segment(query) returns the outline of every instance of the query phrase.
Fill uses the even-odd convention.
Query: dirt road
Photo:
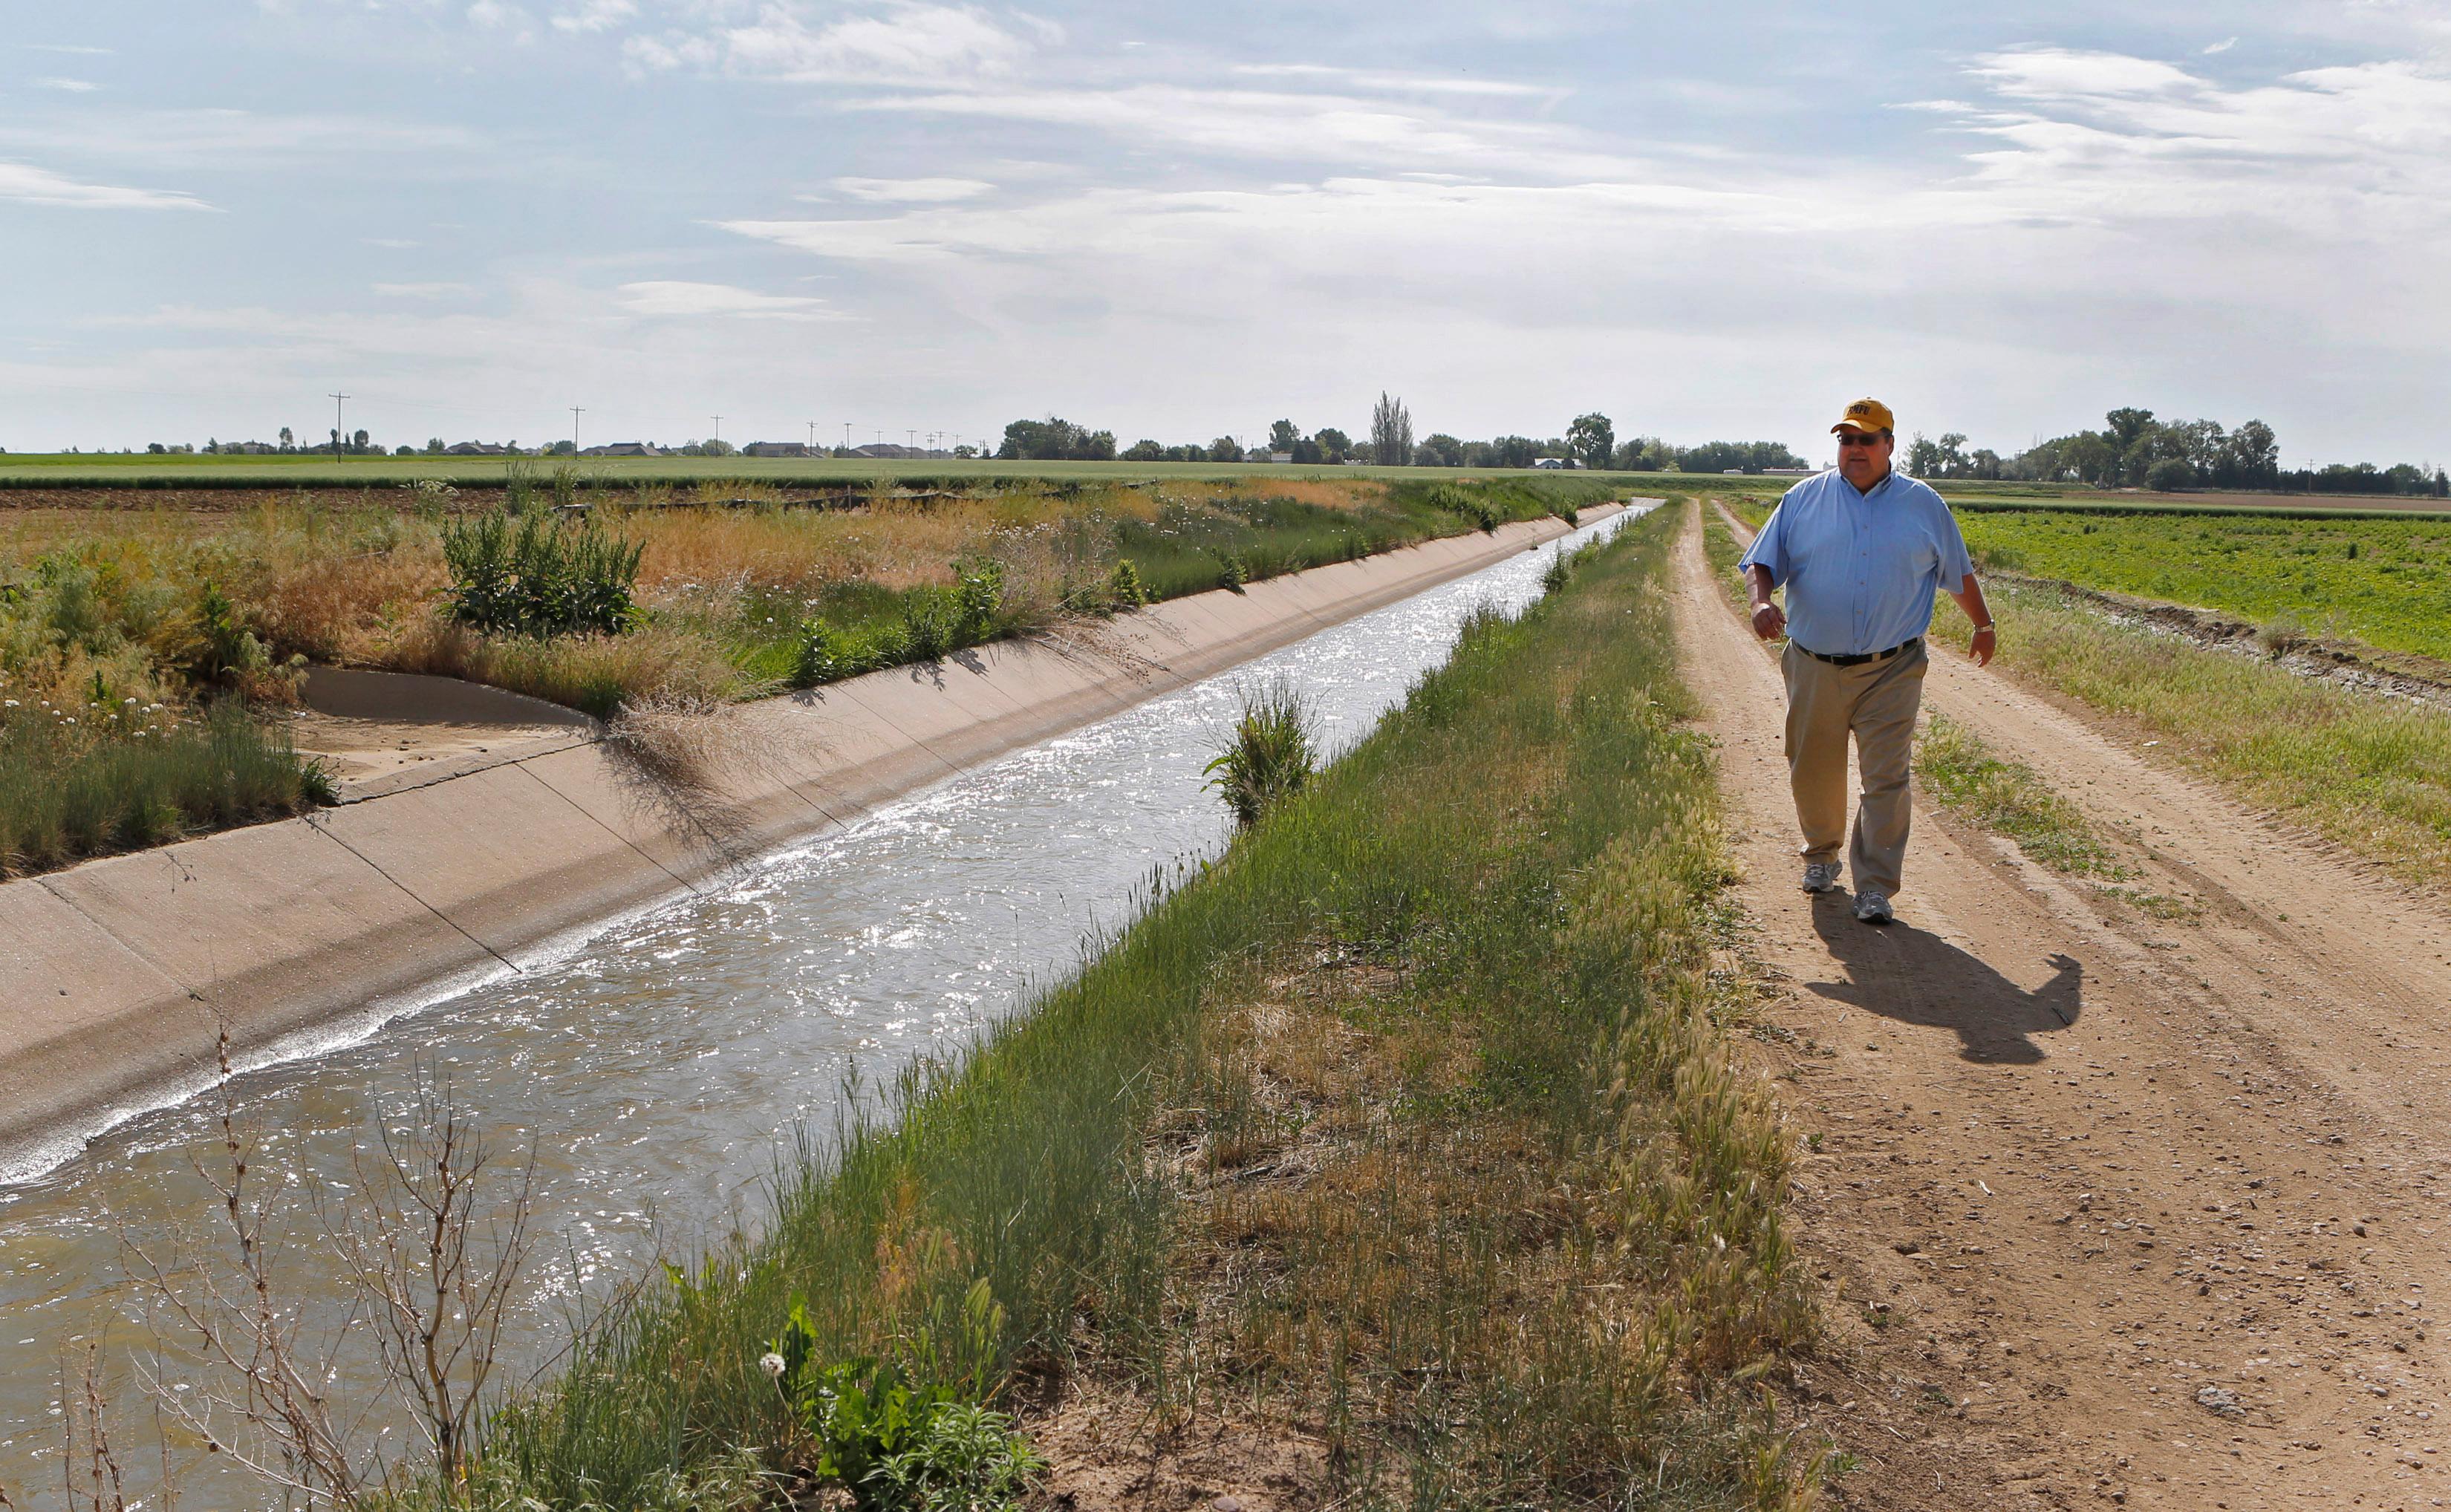
[[[1895,927],[1856,925],[1845,893],[1814,899],[1797,891],[1776,671],[1704,563],[1696,520],[1677,553],[1679,633],[1716,738],[1758,951],[1773,975],[1760,1027],[1786,1100],[1816,1147],[1800,1165],[1799,1227],[1833,1284],[1829,1357],[1806,1366],[1807,1414],[1866,1462],[1834,1494],[1849,1506],[2424,1507],[2451,1499],[2451,1360],[2435,1313],[2451,1275],[2451,911],[2122,745],[2071,712],[1937,645],[1925,707],[1970,724],[1999,753],[2024,759],[2141,857],[2139,889],[2196,901],[2197,916],[2168,921],[2025,862],[2012,847],[1920,805]]]

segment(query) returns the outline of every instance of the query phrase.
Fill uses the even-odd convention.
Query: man
[[[1911,743],[1928,663],[1924,643],[1940,588],[1949,591],[1975,627],[1969,656],[1986,666],[1996,649],[1993,625],[1960,531],[1946,504],[1930,486],[1893,473],[1894,418],[1887,405],[1867,398],[1850,404],[1836,425],[1839,465],[1791,488],[1743,558],[1755,633],[1766,641],[1790,635],[1782,661],[1788,699],[1785,748],[1802,839],[1803,889],[1815,894],[1833,890],[1840,878],[1839,849],[1846,827],[1847,741],[1853,734],[1862,782],[1849,856],[1855,883],[1854,917],[1871,925],[1891,923],[1909,835]],[[1771,595],[1785,586],[1785,612]]]

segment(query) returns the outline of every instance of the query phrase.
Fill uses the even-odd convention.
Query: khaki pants
[[[1813,658],[1790,642],[1782,660],[1788,701],[1785,740],[1793,795],[1803,838],[1800,854],[1809,864],[1835,861],[1847,826],[1846,786],[1849,736],[1853,735],[1862,786],[1848,858],[1853,890],[1894,894],[1899,889],[1911,821],[1910,771],[1912,736],[1929,660],[1924,643],[1882,661],[1841,667]]]

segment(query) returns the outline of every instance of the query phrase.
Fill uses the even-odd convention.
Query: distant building
[[[814,455],[806,442],[755,442],[741,447],[741,455],[761,458],[807,458]]]
[[[669,454],[653,443],[638,442],[603,443],[584,449],[579,455],[589,457],[618,458],[630,457],[661,457]]]
[[[508,454],[509,448],[502,443],[486,443],[471,442],[461,442],[446,448],[447,455],[456,456],[500,456]]]
[[[1815,475],[1823,469],[1809,467],[1767,467],[1762,470],[1764,476],[1794,477],[1807,477]]]

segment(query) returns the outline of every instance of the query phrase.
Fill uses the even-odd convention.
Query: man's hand
[[[1751,625],[1758,638],[1767,641],[1775,639],[1785,633],[1786,618],[1781,608],[1775,603],[1765,600],[1755,603],[1752,613]]]
[[[1970,647],[1969,656],[1980,666],[1987,666],[1996,652],[1996,633],[1993,626],[1987,624],[1979,627],[1974,631]]]

